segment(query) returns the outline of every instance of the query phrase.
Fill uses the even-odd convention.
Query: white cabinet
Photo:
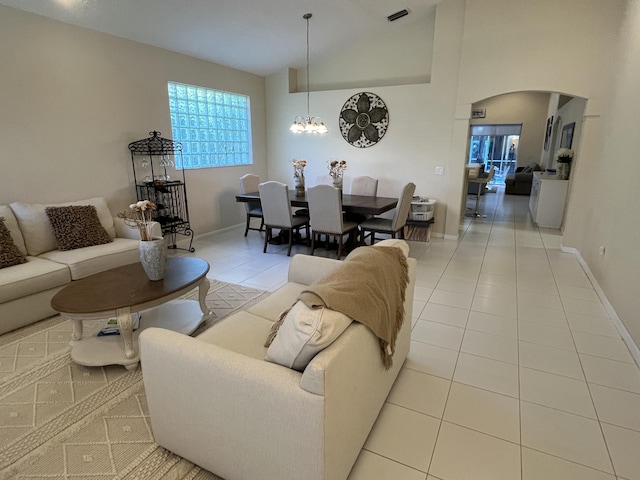
[[[552,175],[541,172],[534,172],[531,192],[529,204],[530,211],[534,221],[539,227],[548,228],[560,228],[562,221],[568,189],[568,180],[559,180],[556,175]]]

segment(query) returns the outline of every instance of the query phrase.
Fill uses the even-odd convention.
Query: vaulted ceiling
[[[288,67],[299,68],[304,66],[306,51],[306,23],[302,16],[308,12],[313,14],[310,23],[310,55],[322,54],[355,41],[361,42],[387,33],[392,29],[401,29],[413,22],[419,22],[430,16],[439,0],[173,0],[0,0],[1,4],[75,25],[177,52],[264,76],[274,73]],[[386,17],[407,8],[411,14],[392,22]]]

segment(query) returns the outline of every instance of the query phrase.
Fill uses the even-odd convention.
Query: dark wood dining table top
[[[351,213],[374,215],[378,215],[395,208],[398,202],[398,198],[342,194],[342,201],[343,211]],[[298,194],[295,190],[289,190],[290,205],[296,207],[308,207],[308,201],[306,193],[302,194]],[[235,196],[237,202],[260,202],[260,197],[259,192],[250,192],[252,193],[239,194]]]

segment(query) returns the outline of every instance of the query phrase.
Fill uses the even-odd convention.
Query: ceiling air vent
[[[404,9],[392,14],[387,17],[388,21],[394,21],[408,15],[411,12],[407,9]]]

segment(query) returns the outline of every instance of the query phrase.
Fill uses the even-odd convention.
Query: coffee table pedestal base
[[[189,335],[204,321],[209,318],[211,313],[208,309],[204,314],[199,301],[192,300],[174,300],[170,302],[141,312],[140,327],[131,333],[131,343],[124,341],[121,335],[112,335],[98,336],[96,331],[90,336],[82,336],[82,332],[74,328],[74,340],[70,341],[71,349],[71,358],[75,363],[86,366],[123,365],[129,370],[136,370],[140,359],[140,354],[138,346],[138,336],[144,329],[152,327],[163,328]],[[75,325],[81,322],[76,319],[71,319]],[[77,333],[81,335],[79,339],[75,339]]]

